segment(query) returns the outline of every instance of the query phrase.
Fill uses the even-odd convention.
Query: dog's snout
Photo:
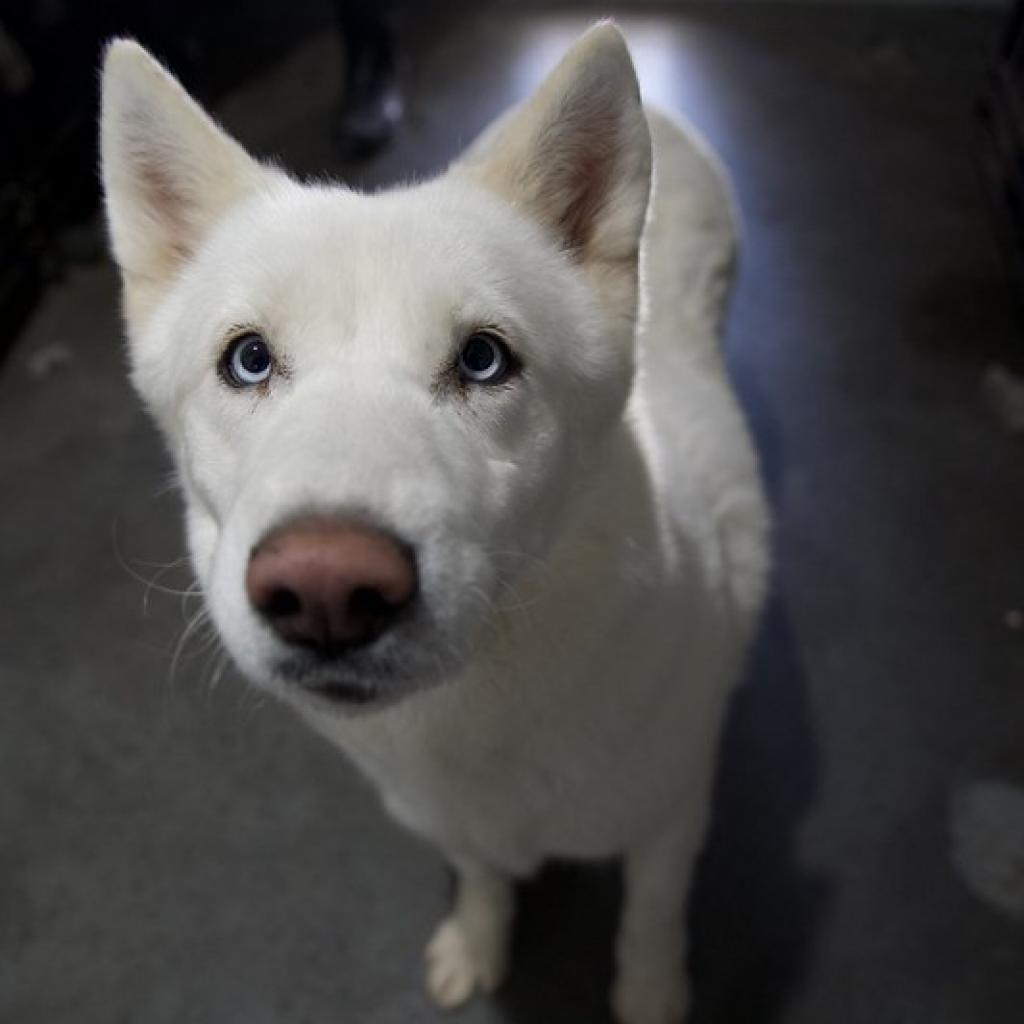
[[[415,597],[418,585],[416,565],[412,551],[390,535],[367,525],[343,521],[311,520],[291,524],[270,534],[252,552],[246,575],[246,587],[250,603],[282,640],[330,655],[369,643],[390,628]]]

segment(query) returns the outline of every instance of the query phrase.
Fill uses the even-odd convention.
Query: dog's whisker
[[[514,612],[526,610],[536,605],[540,599],[539,595],[525,600],[514,585],[502,576],[498,576],[496,580],[499,586],[511,596],[511,602],[502,599],[498,604],[498,608],[502,611]]]
[[[145,568],[150,568],[164,570],[169,570],[187,565],[189,559],[187,555],[183,555],[169,561],[154,561],[138,558],[131,559],[135,565]]]
[[[482,586],[473,584],[468,587],[468,593],[483,610],[484,614],[484,620],[491,623],[497,616],[499,611],[498,607],[490,595]]]
[[[180,595],[180,612],[183,619],[187,617],[187,606],[190,598],[202,597],[202,588],[201,584],[198,580],[194,580]]]
[[[164,481],[156,491],[156,496],[160,498],[172,493],[176,493],[180,488],[180,481],[178,471],[172,470],[167,473]]]
[[[220,644],[217,649],[213,652],[211,659],[212,668],[207,685],[211,691],[217,689],[230,662],[230,658],[227,652]]]
[[[239,687],[239,693],[237,707],[237,718],[245,727],[249,726],[255,717],[267,704],[267,697],[263,692],[251,686]]]
[[[182,659],[184,651],[190,640],[198,635],[200,630],[207,629],[208,633],[197,653],[201,653],[209,648],[210,642],[216,642],[217,638],[209,619],[209,613],[205,606],[201,606],[188,622],[182,632],[174,648],[169,669],[169,677],[173,682]]]
[[[115,517],[112,526],[112,543],[114,555],[120,567],[133,579],[142,584],[144,588],[142,599],[143,613],[148,614],[151,593],[155,592],[177,597],[187,598],[196,596],[195,582],[184,589],[163,585],[159,581],[169,572],[182,567],[188,563],[187,555],[167,562],[154,562],[137,559],[129,560],[121,546],[118,534],[118,522]],[[153,575],[147,576],[138,571],[135,566],[157,569]]]
[[[486,552],[490,557],[501,560],[505,560],[514,559],[532,566],[540,568],[546,571],[549,568],[544,559],[531,553],[513,549],[487,548]]]

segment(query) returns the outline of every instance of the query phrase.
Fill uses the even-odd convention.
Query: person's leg
[[[392,138],[402,115],[402,103],[397,80],[397,54],[394,5],[386,0],[333,0],[345,63],[340,114],[335,128],[337,142],[345,156],[358,158],[372,155]]]

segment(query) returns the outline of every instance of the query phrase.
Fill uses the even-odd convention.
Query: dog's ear
[[[234,203],[269,183],[277,173],[260,166],[206,114],[173,77],[142,47],[130,40],[117,39],[106,50],[102,80],[101,145],[102,175],[111,245],[123,275],[126,313],[130,326],[139,323],[213,225]]]
[[[541,223],[556,243],[584,268],[612,312],[634,318],[638,253],[651,182],[651,141],[633,65],[622,33],[608,21],[592,28],[579,39],[531,98],[493,127],[455,168],[456,173],[465,173]]]

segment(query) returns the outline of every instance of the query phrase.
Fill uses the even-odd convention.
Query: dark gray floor
[[[714,831],[693,900],[699,1020],[817,1024],[1015,1024],[1024,1018],[1024,924],[1003,917],[968,893],[950,865],[947,819],[950,795],[977,778],[1024,783],[1024,635],[1004,625],[1005,610],[1024,605],[1024,480],[1021,441],[1005,434],[980,397],[980,375],[990,359],[1020,359],[1024,342],[1005,293],[978,176],[970,107],[1000,28],[994,14],[709,7],[626,20],[648,96],[693,118],[734,172],[746,222],[745,256],[729,333],[729,358],[757,434],[777,515],[778,581],[748,685],[736,699],[724,748]],[[409,1024],[443,1020],[420,993],[419,950],[446,901],[446,877],[435,855],[388,823],[370,793],[331,749],[228,675],[214,687],[215,654],[194,637],[170,661],[192,602],[142,587],[119,562],[115,549],[143,577],[181,554],[175,497],[164,491],[166,459],[123,379],[113,273],[100,266],[78,270],[40,309],[0,377],[0,580],[0,1020],[23,1023],[342,1022]],[[396,147],[356,178],[369,184],[436,170],[494,114],[533,85],[587,17],[507,14],[429,25],[414,37],[410,119]],[[603,1023],[617,882],[612,870],[557,867],[524,890],[515,975],[502,996],[458,1016],[466,1024]],[[310,171],[332,167],[326,132],[334,97],[334,42],[324,37],[223,105],[222,119],[250,145]],[[53,344],[67,346],[71,361],[40,378],[29,367]],[[160,582],[176,587],[188,576],[170,570]]]

